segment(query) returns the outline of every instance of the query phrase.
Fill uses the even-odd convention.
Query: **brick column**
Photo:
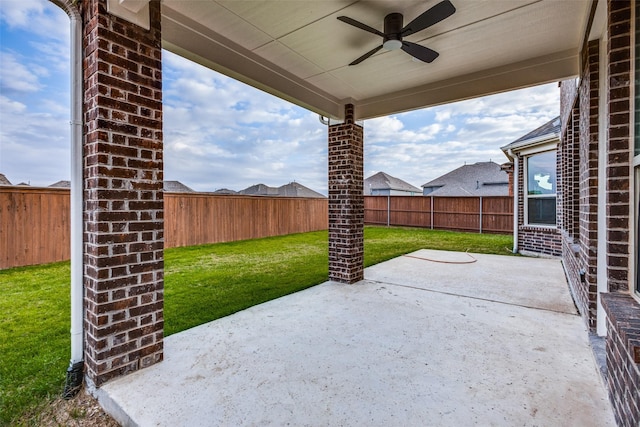
[[[160,2],[150,3],[151,29],[147,30],[108,14],[105,0],[83,0],[82,5],[84,28],[84,177],[85,301],[85,373],[89,381],[98,387],[110,379],[161,361],[163,356],[163,181]]]
[[[599,70],[600,63],[599,58],[600,52],[599,48],[600,40],[592,40],[588,45],[584,55],[582,82],[580,89],[580,179],[579,187],[580,191],[579,218],[580,263],[585,273],[580,298],[584,307],[581,311],[587,315],[588,324],[591,330],[595,331],[597,323],[597,232],[598,188],[599,120],[599,98],[601,94],[599,86],[600,79]]]
[[[631,228],[630,205],[632,199],[629,189],[632,175],[630,173],[632,140],[631,115],[631,101],[630,96],[633,79],[631,68],[632,49],[631,44],[631,2],[609,0],[608,5],[609,14],[608,18],[609,38],[608,51],[609,89],[608,106],[609,110],[607,152],[606,161],[607,247],[607,277],[610,291],[629,291],[629,250],[632,237],[629,232]]]
[[[616,421],[619,426],[638,426],[640,422],[640,348],[638,344],[640,311],[640,305],[628,292],[633,292],[634,278],[628,268],[634,262],[630,255],[634,241],[634,235],[637,231],[630,207],[634,199],[631,189],[633,177],[633,157],[632,97],[634,80],[632,61],[634,57],[632,39],[633,21],[632,2],[608,0],[608,88],[608,122],[606,146],[606,158],[600,160],[606,162],[606,232],[607,254],[607,282],[610,293],[600,293],[607,320],[606,358],[607,362],[606,381]]]
[[[355,123],[354,116],[354,106],[350,104],[345,107],[345,120],[343,124],[329,126],[328,159],[329,203],[329,279],[338,282],[351,284],[363,279],[364,258],[364,240],[363,236],[364,228],[363,159],[363,128]]]

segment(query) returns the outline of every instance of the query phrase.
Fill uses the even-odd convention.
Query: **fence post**
[[[482,234],[483,218],[483,198],[481,195],[479,198],[479,233]]]
[[[390,193],[387,197],[387,227],[391,226],[390,225]]]
[[[433,196],[430,197],[431,201],[431,222],[430,226],[432,231],[434,228],[434,200]]]

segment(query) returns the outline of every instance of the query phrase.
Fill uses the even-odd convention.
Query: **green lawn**
[[[326,281],[328,274],[327,235],[324,231],[228,243],[169,249],[165,251],[165,336],[230,314],[243,309]],[[0,425],[10,424],[18,419],[36,419],[23,414],[31,412],[37,415],[38,407],[61,393],[69,360],[69,262],[0,270]],[[512,244],[511,236],[478,234],[399,228],[365,227],[365,265],[371,265],[422,248],[455,250],[509,255]]]

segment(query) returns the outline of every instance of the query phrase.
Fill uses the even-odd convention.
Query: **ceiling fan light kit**
[[[405,26],[403,28],[403,15],[400,13],[391,13],[386,16],[384,20],[384,33],[378,30],[346,16],[340,16],[336,19],[363,30],[377,35],[383,37],[383,44],[366,53],[349,64],[351,66],[356,65],[373,55],[383,48],[387,50],[396,50],[401,49],[416,59],[425,62],[430,63],[440,55],[433,50],[415,43],[404,41],[402,38],[423,30],[443,20],[452,15],[456,10],[452,3],[448,0],[444,0],[426,11]]]

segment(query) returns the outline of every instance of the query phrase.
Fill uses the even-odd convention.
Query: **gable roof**
[[[267,195],[278,196],[278,189],[275,187],[271,187],[261,183],[259,183],[246,188],[237,192],[240,194],[249,195]]]
[[[235,191],[230,189],[225,188],[221,188],[221,189],[216,190],[215,189],[214,194],[228,195],[232,195],[237,194],[239,193]]]
[[[325,196],[315,191],[296,182],[292,182],[278,188],[278,196],[295,197],[303,197],[320,198],[324,198]]]
[[[474,164],[464,165],[421,186],[426,189],[433,189],[432,192],[425,193],[425,195],[444,196],[505,196],[509,195],[509,186],[508,174],[495,162],[490,161],[488,162],[479,162]]]
[[[518,150],[523,148],[545,143],[554,140],[559,140],[561,128],[560,117],[558,116],[514,141],[502,147],[501,150],[509,157],[507,153],[510,150]]]
[[[292,182],[279,187],[272,187],[261,183],[249,187],[238,192],[238,194],[251,195],[271,196],[288,197],[301,197],[320,198],[324,198],[325,196],[307,187],[296,182]]]
[[[11,186],[12,185],[10,181],[8,180],[4,174],[0,173],[0,185],[9,186]]]
[[[61,180],[48,186],[50,188],[70,188],[71,184],[71,182],[67,180]]]
[[[387,174],[384,172],[379,172],[365,179],[364,184],[364,190],[365,194],[369,194],[374,190],[391,190],[422,193],[421,189],[410,184],[400,179]]]
[[[178,181],[163,181],[163,191],[168,192],[195,192],[194,190]]]

